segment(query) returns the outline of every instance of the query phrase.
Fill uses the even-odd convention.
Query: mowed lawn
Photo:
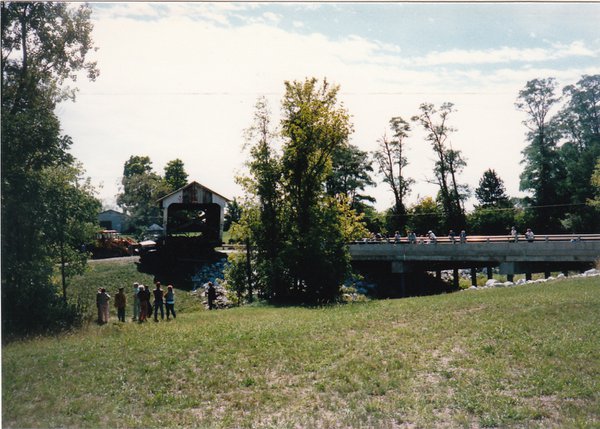
[[[2,418],[4,427],[111,427],[301,428],[554,427],[600,427],[600,277],[505,288],[458,292],[453,294],[316,308],[280,308],[257,306],[209,312],[190,304],[175,321],[143,324],[112,322],[105,326],[91,325],[75,333],[8,344],[2,350]]]

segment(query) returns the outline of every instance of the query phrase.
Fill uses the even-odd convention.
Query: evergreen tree
[[[515,221],[515,215],[514,206],[505,192],[504,182],[502,180],[493,169],[488,169],[484,173],[475,192],[476,197],[480,204],[475,206],[474,211],[467,216],[468,224],[471,233],[489,235],[498,235],[507,233]]]
[[[185,171],[183,160],[176,159],[168,162],[164,169],[164,179],[172,192],[183,187],[187,185],[188,175]]]
[[[505,192],[505,188],[503,180],[501,179],[493,169],[489,169],[484,172],[483,177],[479,180],[479,185],[475,192],[476,197],[482,207],[507,207],[509,204],[509,199]]]

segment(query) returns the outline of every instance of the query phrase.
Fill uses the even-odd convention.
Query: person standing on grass
[[[161,284],[157,280],[155,290],[153,291],[154,299],[154,318],[155,322],[159,322],[157,317],[159,308],[160,308],[161,318],[163,320],[164,320],[164,316],[163,295],[163,291],[161,288]]]
[[[133,291],[133,316],[132,320],[135,321],[139,318],[140,314],[140,308],[139,289],[139,285],[136,281],[133,285],[134,290]]]
[[[102,324],[102,316],[101,297],[101,289],[100,287],[97,291],[96,297],[96,301],[98,317],[98,324]]]
[[[150,293],[147,286],[141,285],[140,284],[138,296],[140,301],[140,315],[138,319],[140,323],[147,320],[149,314],[150,306],[149,298],[150,300]]]
[[[109,302],[111,298],[109,294],[107,293],[105,288],[101,288],[100,291],[99,301],[101,313],[101,323],[108,323],[109,319]]]
[[[164,296],[165,300],[166,308],[166,312],[167,320],[170,320],[169,316],[170,312],[172,314],[174,319],[176,318],[176,314],[174,309],[175,297],[174,291],[172,285],[168,285],[168,287],[167,291]]]
[[[126,322],[125,321],[126,296],[124,292],[124,288],[123,287],[119,287],[119,291],[115,296],[115,306],[117,309],[118,320],[122,322]]]
[[[209,310],[211,310],[215,308],[214,302],[216,299],[216,291],[212,282],[208,282],[207,296],[208,300],[208,304]]]

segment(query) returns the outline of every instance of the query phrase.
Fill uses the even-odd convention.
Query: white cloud
[[[556,44],[549,48],[524,48],[504,47],[495,49],[483,50],[470,50],[456,49],[440,52],[432,52],[423,57],[415,58],[404,61],[405,64],[412,64],[418,66],[463,65],[496,64],[514,62],[538,62],[554,60],[572,57],[593,57],[598,56],[598,52],[586,47],[582,41],[576,41],[568,45]]]
[[[355,129],[352,141],[364,150],[373,150],[392,116],[412,117],[421,102],[455,102],[458,111],[450,118],[459,131],[451,138],[456,149],[462,149],[469,162],[461,180],[475,187],[485,168],[494,167],[505,181],[510,194],[517,195],[520,152],[524,146],[524,129],[519,125],[523,117],[513,108],[517,92],[530,78],[555,76],[562,85],[574,82],[583,74],[600,73],[600,67],[583,69],[511,68],[509,62],[519,58],[532,64],[545,59],[597,55],[581,41],[545,49],[519,49],[507,47],[476,51],[459,49],[433,53],[408,60],[398,55],[400,47],[351,35],[333,40],[319,33],[297,34],[273,26],[280,16],[261,14],[262,21],[239,26],[231,25],[231,14],[243,13],[244,4],[175,4],[154,6],[130,4],[104,8],[95,23],[94,38],[100,50],[95,54],[102,73],[96,83],[77,81],[81,89],[77,103],[61,105],[59,112],[65,131],[74,138],[73,153],[84,165],[96,184],[103,183],[102,196],[108,202],[117,193],[123,165],[130,155],[149,155],[160,173],[168,160],[182,158],[190,177],[227,196],[237,196],[241,191],[234,181],[235,171],[241,168],[246,156],[241,150],[243,130],[250,125],[254,103],[259,95],[268,95],[273,113],[277,114],[285,80],[325,77],[341,86],[340,97],[352,115]],[[410,140],[410,163],[408,173],[418,181],[411,198],[435,194],[436,190],[424,180],[431,175],[433,154],[416,129]],[[392,204],[386,186],[380,184],[373,192],[381,209]],[[451,64],[481,65],[498,63],[506,67],[484,72],[475,67],[454,69]],[[135,20],[129,16],[149,16],[153,10],[161,19]]]

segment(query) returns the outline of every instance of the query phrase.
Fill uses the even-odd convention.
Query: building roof
[[[199,183],[195,181],[193,181],[188,184],[164,196],[157,200],[157,202],[161,202],[167,198],[182,191],[187,188],[195,185],[200,187],[209,192],[220,197],[226,201],[228,202],[232,200],[214,191]]]
[[[105,210],[99,213],[99,215],[104,214],[110,213],[127,217],[127,215],[125,213],[117,211],[112,209],[107,209],[109,210]]]

